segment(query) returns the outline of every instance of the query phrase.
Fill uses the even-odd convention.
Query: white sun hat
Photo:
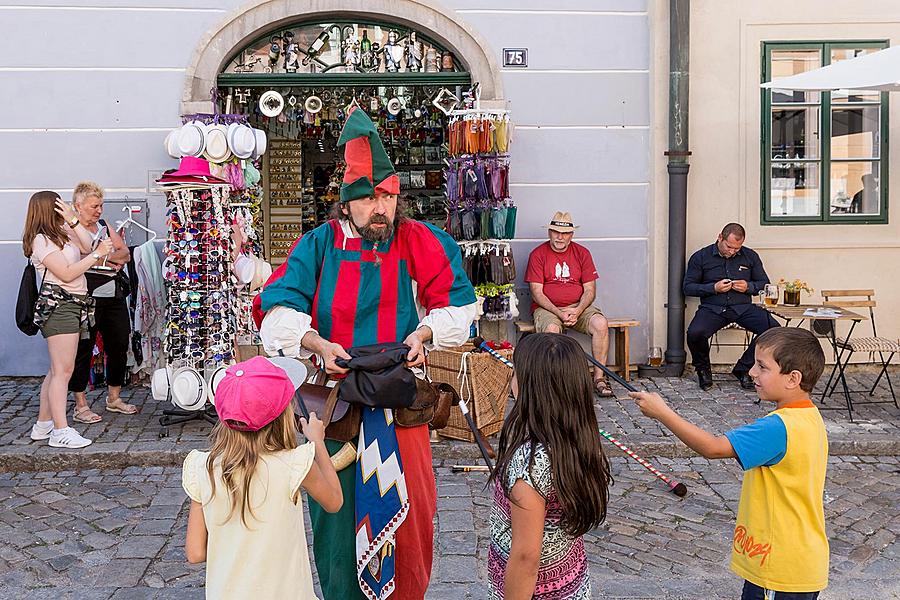
[[[215,405],[215,392],[219,384],[225,376],[228,366],[223,364],[215,368],[209,376],[207,384],[207,398],[211,404]]]
[[[171,392],[172,402],[176,407],[191,411],[201,410],[207,401],[208,394],[206,382],[201,374],[195,369],[191,367],[181,367],[174,372],[171,383]]]
[[[164,145],[167,153],[171,158],[180,159],[182,156],[178,144],[178,139],[179,129],[172,129],[165,138]]]
[[[265,132],[259,129],[252,129],[255,137],[255,145],[252,157],[254,160],[260,157],[265,153],[267,146],[267,137]]]
[[[158,401],[164,401],[168,399],[171,381],[173,376],[173,369],[167,365],[166,367],[158,369],[153,373],[151,380],[151,389],[152,397]]]
[[[227,133],[227,141],[229,146],[236,157],[240,159],[250,158],[254,151],[256,140],[254,134],[254,130],[245,124],[237,123],[233,123],[228,126]]]
[[[207,129],[206,125],[200,121],[195,120],[183,125],[179,131],[177,145],[182,156],[186,156],[199,157],[203,152],[205,148]]]
[[[222,163],[228,160],[231,156],[231,152],[229,148],[227,136],[228,130],[225,125],[217,124],[209,127],[207,133],[204,155],[211,163]]]

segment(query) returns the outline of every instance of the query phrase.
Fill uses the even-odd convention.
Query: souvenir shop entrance
[[[256,226],[262,254],[274,267],[283,262],[296,238],[325,221],[337,197],[343,172],[342,151],[336,146],[347,113],[354,104],[365,110],[377,124],[386,149],[401,179],[401,190],[409,216],[443,227],[447,219],[444,164],[448,149],[446,137],[451,112],[476,103],[478,90],[452,53],[412,29],[375,22],[297,23],[268,33],[234,54],[217,80],[216,108],[219,113],[245,115],[250,126],[266,131],[269,143],[260,166],[262,187]]]

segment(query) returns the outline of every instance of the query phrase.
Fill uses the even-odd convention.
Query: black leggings
[[[106,366],[106,377],[108,386],[121,386],[125,383],[127,355],[130,331],[130,317],[125,299],[97,298],[95,310],[95,325],[91,328],[89,339],[80,339],[73,372],[68,384],[69,392],[85,392],[89,380],[92,354],[98,330],[102,337],[104,350],[107,357]]]

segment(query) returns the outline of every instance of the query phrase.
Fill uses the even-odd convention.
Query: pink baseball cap
[[[276,419],[290,403],[299,384],[293,381],[286,370],[278,366],[265,357],[257,356],[246,361],[230,366],[215,391],[215,408],[221,421],[231,429],[245,431],[258,431]]]

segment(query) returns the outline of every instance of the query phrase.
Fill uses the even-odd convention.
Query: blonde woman
[[[75,403],[73,418],[76,422],[90,424],[101,421],[102,417],[91,410],[86,394],[94,348],[98,331],[102,337],[104,351],[106,355],[106,378],[108,394],[106,400],[106,411],[130,415],[138,412],[137,407],[122,400],[120,394],[126,379],[128,346],[130,338],[130,318],[126,299],[129,291],[123,281],[125,277],[121,269],[130,261],[130,252],[121,236],[101,218],[104,204],[104,193],[102,188],[94,182],[86,181],[77,184],[73,193],[73,202],[80,224],[91,236],[92,240],[110,239],[114,249],[105,263],[116,270],[105,273],[86,273],[88,290],[95,303],[95,318],[88,337],[79,342],[73,375],[68,383],[68,390],[74,393]]]
[[[67,384],[74,367],[75,356],[79,338],[88,333],[94,305],[87,294],[87,286],[84,273],[108,255],[114,247],[107,239],[103,241],[91,252],[91,235],[80,226],[74,208],[62,201],[57,192],[43,191],[34,194],[30,199],[23,235],[23,252],[34,264],[41,284],[39,296],[35,308],[35,321],[47,341],[50,360],[50,369],[41,387],[39,416],[29,435],[35,441],[49,439],[49,446],[65,448],[82,448],[92,443],[68,425],[66,415]],[[89,255],[81,259],[83,252]]]

